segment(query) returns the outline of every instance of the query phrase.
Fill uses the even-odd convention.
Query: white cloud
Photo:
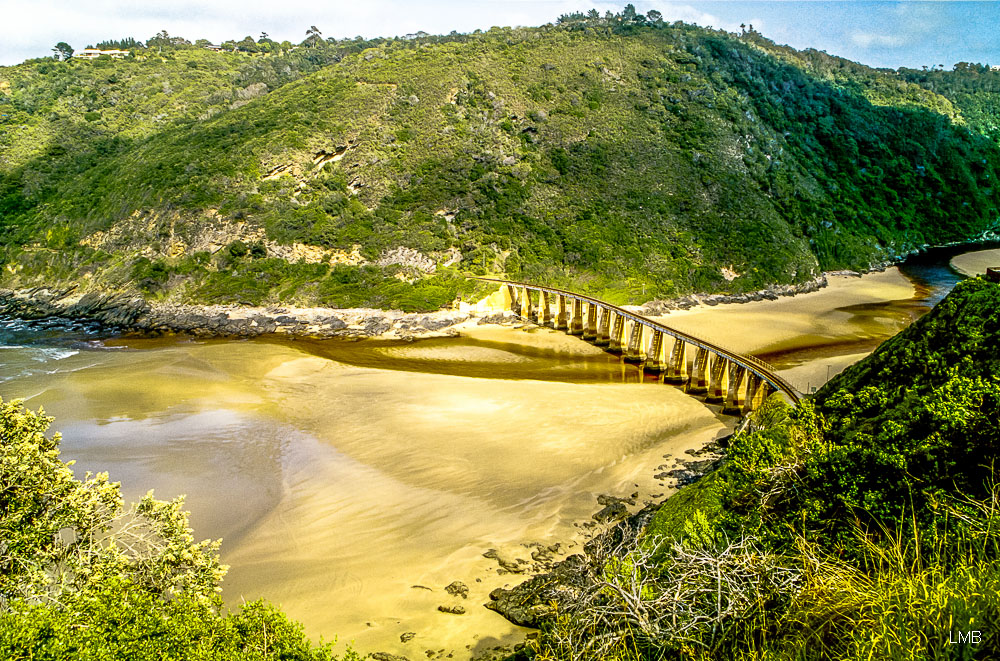
[[[898,35],[892,35],[864,32],[853,32],[850,36],[851,42],[864,48],[874,47],[899,47],[907,44],[908,40]]]

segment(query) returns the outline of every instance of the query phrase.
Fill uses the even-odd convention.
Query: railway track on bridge
[[[691,394],[704,394],[707,400],[722,402],[724,413],[748,413],[773,391],[781,392],[794,405],[801,400],[802,394],[765,362],[753,356],[745,355],[625,309],[589,296],[566,290],[488,277],[473,277],[479,281],[499,283],[504,294],[504,306],[522,317],[543,325],[551,325],[608,347],[611,352],[624,354],[626,361],[640,363],[645,371],[665,374],[665,382],[683,385]],[[689,346],[696,351],[689,370],[687,350]],[[674,345],[668,353],[664,337],[674,338]],[[537,292],[537,306],[533,294]],[[552,313],[553,302],[557,313]]]

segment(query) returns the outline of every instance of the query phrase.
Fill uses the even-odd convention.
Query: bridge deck
[[[776,374],[773,367],[756,357],[738,353],[716,344],[611,304],[589,296],[565,290],[494,278],[482,277],[474,277],[474,279],[563,296],[570,299],[575,299],[594,304],[613,311],[617,314],[652,329],[682,340],[690,344],[707,350],[722,356],[748,370],[790,398],[794,405],[801,401],[802,394],[783,378]]]

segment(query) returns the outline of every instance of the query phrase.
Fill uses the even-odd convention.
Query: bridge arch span
[[[598,299],[566,290],[495,278],[477,277],[480,281],[500,283],[504,309],[537,323],[566,331],[623,356],[626,361],[642,365],[643,371],[663,374],[665,382],[684,386],[691,395],[703,395],[708,402],[721,402],[726,414],[745,414],[755,409],[771,393],[780,392],[795,406],[803,395],[776,372],[773,367],[755,357],[742,354]]]

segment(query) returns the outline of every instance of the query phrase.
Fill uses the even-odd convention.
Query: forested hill
[[[447,303],[468,287],[461,273],[494,273],[574,287],[623,303],[698,291],[743,291],[812,278],[822,270],[865,267],[920,246],[972,238],[998,226],[1000,156],[995,131],[997,112],[986,87],[943,85],[961,72],[883,72],[817,52],[777,46],[753,31],[738,35],[625,14],[613,17],[566,16],[555,25],[441,37],[339,42],[313,38],[298,48],[240,42],[248,52],[217,52],[165,37],[122,60],[35,60],[0,70],[0,287],[78,283],[90,289],[141,288],[148,296],[188,302],[293,303],[431,309]]]

